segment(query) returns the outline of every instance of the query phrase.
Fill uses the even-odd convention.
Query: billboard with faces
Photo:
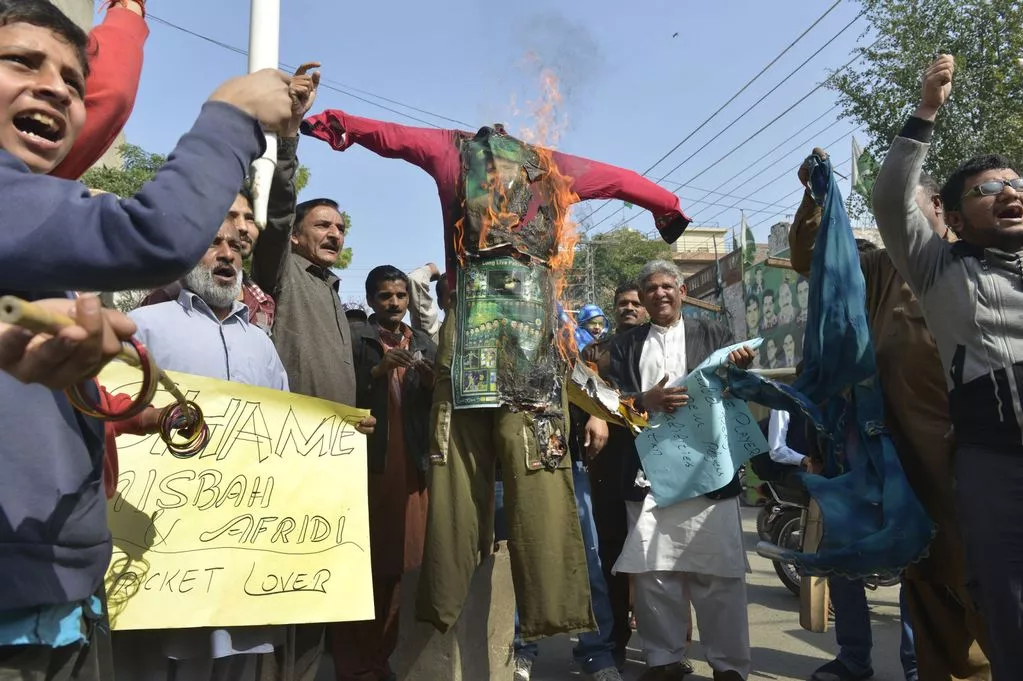
[[[774,369],[795,367],[801,359],[803,335],[805,330],[809,291],[809,282],[791,269],[769,267],[764,261],[746,269],[743,275],[743,285],[745,309],[744,317],[747,337],[764,337],[764,342],[760,348],[754,367]],[[776,255],[782,258],[788,258],[788,252],[784,251]]]

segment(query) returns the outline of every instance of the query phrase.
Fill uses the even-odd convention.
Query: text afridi
[[[211,431],[211,442],[201,454],[187,461],[170,456],[159,437],[120,436],[118,442],[120,473],[117,493],[110,505],[110,524],[115,551],[106,582],[112,626],[117,630],[218,626],[237,626],[372,619],[373,611],[367,501],[365,437],[353,428],[368,412],[323,400],[189,375],[170,373],[176,382],[203,409]],[[110,391],[135,393],[139,374],[114,363],[101,374],[100,380]],[[157,393],[156,406],[170,402],[169,394]]]

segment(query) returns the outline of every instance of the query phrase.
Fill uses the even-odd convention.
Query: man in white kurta
[[[702,495],[664,508],[657,507],[650,493],[643,500],[626,502],[630,531],[614,571],[633,574],[636,619],[650,669],[642,678],[646,681],[675,681],[682,678],[681,662],[686,652],[686,634],[690,621],[690,602],[695,612],[697,629],[716,681],[739,681],[747,679],[751,668],[745,577],[747,570],[738,497],[715,500]],[[645,268],[640,279],[644,301],[653,322],[642,345],[638,365],[643,404],[648,411],[671,411],[685,408],[688,396],[663,388],[665,376],[669,382],[687,374],[687,339],[687,329],[705,345],[711,334],[682,320],[680,310],[685,288],[678,270],[668,270],[665,263],[654,262]],[[712,351],[718,348],[689,348],[689,357]],[[641,469],[635,484],[649,488]],[[739,364],[753,360],[740,350]]]

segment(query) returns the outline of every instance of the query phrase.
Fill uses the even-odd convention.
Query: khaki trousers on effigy
[[[428,482],[430,499],[425,546],[417,604],[417,617],[446,632],[457,621],[469,592],[471,579],[482,558],[493,551],[495,462],[501,462],[509,537],[508,544],[522,637],[525,641],[557,634],[596,630],[589,594],[587,566],[577,512],[569,456],[557,470],[533,469],[526,462],[538,460],[531,415],[502,408],[452,410],[450,370],[454,348],[455,314],[449,313],[442,328],[437,358],[437,387],[434,395],[431,452],[445,458],[431,465]]]

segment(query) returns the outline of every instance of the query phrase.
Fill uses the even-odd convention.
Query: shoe
[[[695,668],[692,662],[688,657],[684,657],[680,664],[685,674],[692,674],[695,672]]]
[[[680,662],[667,665],[650,667],[640,676],[638,681],[683,681],[686,673]]]
[[[613,667],[608,667],[591,674],[584,674],[584,677],[590,681],[623,681],[623,679],[617,668]]]
[[[859,674],[855,674],[843,663],[836,659],[824,665],[816,670],[811,677],[810,681],[862,681],[873,677],[873,669],[868,669],[865,673]]]
[[[734,670],[718,671],[713,671],[713,681],[746,681],[741,675],[740,673]]]
[[[515,661],[515,667],[513,679],[515,681],[530,681],[531,677],[531,671],[533,664],[533,659],[526,657],[516,656]]]

